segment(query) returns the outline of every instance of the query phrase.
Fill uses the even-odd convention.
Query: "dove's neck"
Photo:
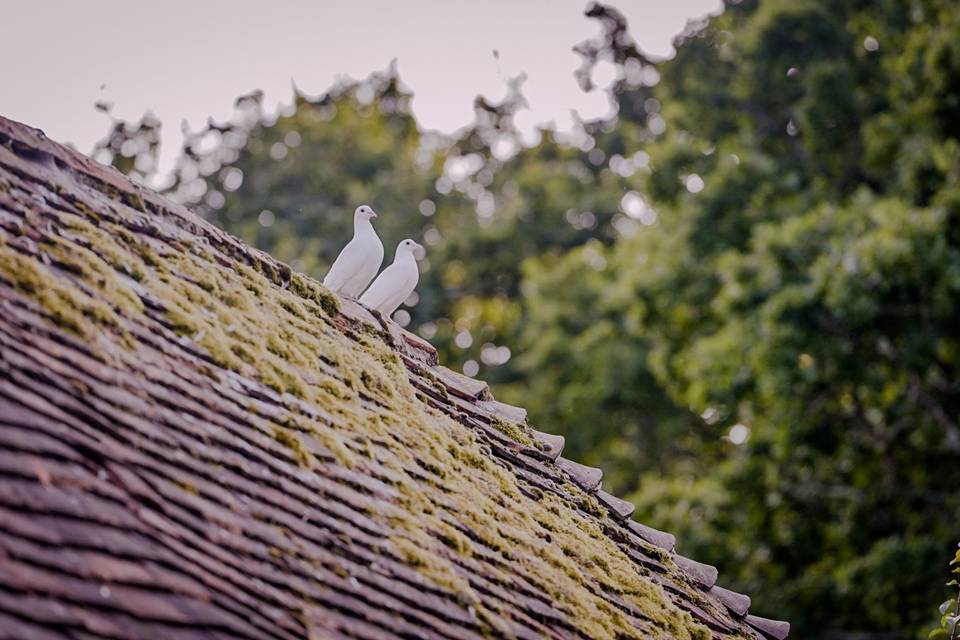
[[[369,219],[357,218],[354,222],[354,228],[355,236],[375,235],[374,229]]]
[[[409,251],[405,251],[401,252],[398,252],[395,258],[395,262],[401,264],[412,264],[416,265],[416,259],[413,253]]]

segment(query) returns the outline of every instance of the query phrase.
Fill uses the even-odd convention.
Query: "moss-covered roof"
[[[599,472],[559,459],[562,440],[529,429],[523,410],[496,402],[485,385],[438,366],[430,345],[328,292],[323,287],[113,171],[46,139],[41,132],[0,118],[0,627],[15,637],[204,638],[749,638],[785,636],[787,627],[747,615],[749,598],[715,587],[716,571],[672,553],[672,537],[627,520],[633,507],[599,490]]]

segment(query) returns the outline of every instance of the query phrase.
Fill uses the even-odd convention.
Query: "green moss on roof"
[[[293,456],[299,465],[306,467],[310,467],[313,461],[313,456],[305,447],[301,439],[288,428],[276,426],[273,433],[274,439],[290,449]]]
[[[635,606],[663,636],[684,639],[709,637],[709,632],[676,606],[601,529],[593,514],[603,514],[595,499],[571,487],[573,501],[543,491],[534,499],[520,491],[513,471],[491,461],[474,431],[419,401],[405,371],[384,339],[375,335],[348,336],[337,324],[338,299],[310,278],[258,261],[253,267],[196,244],[157,242],[81,207],[55,221],[57,240],[38,244],[39,257],[28,256],[10,244],[12,237],[0,230],[0,276],[33,301],[52,322],[91,340],[124,340],[132,325],[154,315],[209,359],[208,375],[221,381],[229,370],[254,379],[289,399],[289,408],[302,401],[327,418],[312,419],[298,412],[295,429],[283,427],[266,434],[284,447],[298,464],[309,467],[315,462],[306,443],[312,437],[328,450],[334,464],[361,468],[367,458],[393,471],[388,479],[396,491],[395,509],[370,515],[395,532],[382,551],[418,571],[433,588],[454,594],[459,603],[472,607],[490,635],[504,635],[495,612],[486,611],[472,585],[458,575],[457,564],[476,555],[480,543],[523,572],[587,638],[641,638],[622,612],[599,594],[613,592]],[[519,442],[530,443],[530,436],[521,426],[495,421],[494,426]],[[450,525],[453,520],[472,533],[469,537]],[[276,282],[289,275],[286,288]]]
[[[72,285],[61,276],[56,275],[56,270],[24,255],[7,246],[4,236],[0,235],[0,274],[13,284],[17,289],[31,297],[54,323],[81,337],[93,339],[101,329],[110,326],[117,327],[118,319],[115,309],[101,299]]]
[[[500,419],[495,417],[491,419],[491,426],[505,435],[509,438],[521,444],[528,446],[534,446],[534,442],[529,433],[528,429],[523,425]]]

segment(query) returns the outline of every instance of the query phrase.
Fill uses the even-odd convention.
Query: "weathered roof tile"
[[[743,617],[748,613],[751,603],[751,599],[749,596],[732,591],[714,584],[709,593],[719,600],[733,613],[738,616]]]
[[[379,326],[379,323],[372,313],[356,301],[345,296],[338,296],[341,314],[346,317],[355,322],[375,327]]]
[[[427,341],[413,333],[400,328],[402,337],[406,343],[407,349],[419,357],[423,362],[429,366],[436,366],[438,363],[438,354],[436,348]]]
[[[430,368],[432,372],[449,391],[458,395],[468,400],[489,400],[491,397],[488,386],[484,381],[478,380],[456,372],[441,365]]]
[[[487,400],[476,403],[482,408],[499,419],[515,423],[526,424],[527,417],[527,413],[526,409],[518,407],[494,400]]]
[[[408,331],[392,320],[378,313],[377,315],[380,320],[380,325],[384,326],[389,336],[389,341],[392,347],[403,355],[412,359],[428,367],[438,366],[438,354],[436,348],[424,339]],[[374,319],[374,314],[364,308],[363,310]],[[342,307],[344,302],[350,299],[339,297]],[[362,306],[354,302],[355,306]]]
[[[783,640],[788,637],[791,626],[789,622],[769,619],[753,615],[746,615],[746,622],[752,627],[760,631],[767,637],[776,640]]]
[[[635,521],[629,521],[628,526],[633,532],[648,542],[669,552],[673,552],[676,545],[676,539],[672,534],[660,531],[656,529]]]
[[[556,461],[562,452],[565,445],[565,439],[562,435],[549,434],[531,428],[531,436],[545,446],[545,452],[551,460]]]
[[[703,586],[708,589],[714,586],[718,576],[718,572],[716,568],[710,565],[696,561],[678,554],[674,556],[674,562],[693,579]]]
[[[561,457],[556,462],[558,466],[566,472],[576,484],[586,491],[592,492],[598,489],[601,483],[603,474],[601,469],[587,466]]]
[[[635,510],[635,506],[631,503],[615,496],[601,489],[597,491],[597,497],[600,501],[611,509],[615,513],[624,518],[630,518],[633,514]]]

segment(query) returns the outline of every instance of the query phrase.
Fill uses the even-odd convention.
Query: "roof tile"
[[[635,510],[635,506],[630,502],[617,497],[601,489],[597,491],[597,498],[614,512],[623,518],[630,518],[633,514]]]
[[[429,366],[436,366],[438,363],[438,353],[435,347],[427,341],[411,332],[401,329],[401,334],[407,345],[408,351],[412,350],[416,354]]]
[[[763,633],[765,636],[774,640],[783,640],[788,637],[791,626],[789,622],[769,619],[753,615],[746,615],[746,622],[752,627]]]
[[[476,403],[482,408],[499,419],[515,423],[526,424],[527,418],[527,413],[526,409],[518,407],[494,400],[487,400]]]
[[[603,474],[601,469],[587,466],[562,457],[560,457],[556,462],[558,466],[566,472],[574,481],[579,486],[584,490],[590,492],[596,491],[600,486]]]
[[[356,301],[345,296],[338,296],[340,303],[340,311],[342,315],[357,323],[378,327],[379,323],[373,314],[363,306]]]
[[[478,400],[488,400],[492,398],[487,383],[456,372],[442,365],[431,367],[432,372],[449,391],[458,395],[465,399],[473,401]]]
[[[674,562],[693,579],[703,586],[709,589],[714,586],[718,576],[718,571],[714,566],[699,562],[678,554],[674,556]]]
[[[716,585],[714,585],[708,592],[719,600],[733,613],[738,616],[743,617],[748,613],[751,603],[751,599],[749,596],[732,591]]]
[[[436,348],[424,339],[406,330],[394,321],[376,312],[376,316],[380,321],[377,325],[382,325],[388,333],[391,346],[402,354],[428,367],[438,366],[438,354]],[[345,297],[339,297],[342,308],[347,301],[363,307]],[[372,318],[374,313],[363,308],[365,312]]]
[[[534,439],[538,441],[546,447],[545,452],[552,461],[556,461],[564,449],[565,443],[565,438],[560,435],[551,434],[539,431],[535,429],[531,429],[531,434]]]
[[[664,532],[635,521],[629,521],[628,526],[633,532],[648,542],[669,552],[673,552],[676,545],[676,539],[672,534]]]

